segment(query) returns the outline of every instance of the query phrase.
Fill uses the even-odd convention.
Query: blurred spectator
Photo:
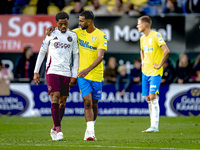
[[[186,4],[185,8],[187,13],[200,13],[200,0],[188,0],[186,3]]]
[[[126,91],[130,88],[131,82],[131,76],[128,74],[127,73],[126,65],[120,65],[118,69],[119,75],[117,76],[117,80],[115,84],[115,86],[117,93],[120,97],[124,95]],[[124,88],[121,88],[123,83],[124,85],[125,83]]]
[[[161,80],[161,84],[168,84],[173,83],[174,77],[174,69],[170,61],[171,60],[166,60],[164,64],[163,65],[163,75]]]
[[[0,14],[12,14],[12,9],[14,5],[14,0],[0,0]]]
[[[84,11],[81,5],[81,4],[80,0],[74,0],[74,8],[75,9],[71,10],[70,14],[79,14]]]
[[[65,0],[51,0],[51,3],[53,3],[58,7],[59,7],[60,10],[62,10],[65,5]]]
[[[183,13],[183,11],[181,7],[180,9],[177,5],[177,1],[175,0],[167,0],[166,3],[166,5],[163,10],[163,13]]]
[[[20,58],[18,60],[16,64],[14,76],[16,79],[23,78],[24,78],[28,81],[32,81],[34,73],[35,64],[36,62],[36,58],[33,53],[32,48],[31,46],[25,46],[24,48],[24,52]]]
[[[91,1],[89,0],[80,0],[82,8],[83,7],[87,5],[87,1]],[[64,0],[65,6],[68,6],[72,4],[70,3],[74,0]]]
[[[105,69],[104,74],[105,82],[108,83],[115,83],[116,82],[118,73],[117,68],[117,62],[115,57],[110,57],[108,63],[108,64]]]
[[[191,71],[192,66],[189,59],[188,60],[188,56],[185,54],[181,54],[178,61],[177,62],[175,73],[176,74],[175,81],[174,79],[175,83],[183,84],[181,83],[188,83],[191,76],[192,70]]]
[[[127,5],[123,4],[123,0],[116,0],[116,4],[114,8],[112,9],[111,14],[114,15],[121,15],[125,14],[126,10],[126,6]]]
[[[194,63],[193,68],[191,79],[191,82],[200,82],[200,54],[199,54],[196,59]]]
[[[100,5],[99,1],[97,0],[92,0],[92,4],[89,9],[89,10],[93,12],[95,16],[100,15],[108,15],[109,14],[106,7],[104,5]]]
[[[1,61],[0,62],[0,81],[5,80],[6,80],[6,82],[10,83],[10,80],[13,80],[13,73],[5,67],[3,65]]]
[[[134,83],[140,83],[142,78],[141,65],[141,60],[139,59],[135,59],[133,64],[134,66],[134,67],[131,71],[131,75],[130,73],[131,77],[131,82]]]
[[[138,7],[134,6],[135,5],[131,3],[127,5],[126,12],[125,13],[130,16],[137,15],[143,15],[144,13],[139,11],[138,9],[134,9]]]
[[[25,6],[29,4],[30,0],[14,0],[14,5],[12,9],[12,14],[21,14]]]
[[[37,7],[37,14],[47,14],[47,8],[50,4],[49,0],[38,0]]]

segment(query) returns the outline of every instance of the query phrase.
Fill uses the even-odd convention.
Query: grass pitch
[[[200,117],[177,117],[173,118],[165,117],[160,117],[160,124],[159,133],[142,133],[141,131],[146,129],[149,127],[150,123],[149,117],[98,117],[95,126],[95,133],[98,141],[83,141],[86,125],[84,117],[70,117],[64,116],[62,123],[62,131],[64,135],[64,141],[52,141],[50,135],[50,131],[53,122],[51,117],[35,117],[31,118],[17,117],[0,117],[0,150],[9,149],[18,150],[22,150],[26,149],[30,150],[37,149],[45,150],[68,149],[72,150],[101,149],[101,150],[106,149],[139,149],[137,150],[143,149],[150,150],[154,149],[171,150],[195,150],[200,149]]]

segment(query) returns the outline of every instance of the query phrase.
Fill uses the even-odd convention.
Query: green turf
[[[7,149],[20,150],[29,149],[27,150],[38,149],[46,150],[67,149],[73,150],[88,149],[134,149],[150,149],[185,150],[200,149],[200,117],[185,117],[184,116],[171,118],[167,117],[160,117],[160,124],[159,133],[142,133],[141,131],[148,128],[150,123],[149,117],[98,117],[95,126],[95,133],[98,140],[94,142],[88,141],[83,141],[84,134],[86,127],[84,117],[64,117],[62,124],[62,131],[64,134],[64,141],[52,141],[49,133],[52,126],[52,117],[36,117],[31,118],[15,117],[0,117],[0,150]]]

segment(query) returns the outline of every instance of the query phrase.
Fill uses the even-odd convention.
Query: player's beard
[[[88,24],[87,26],[82,27],[82,30],[86,30],[88,28]]]

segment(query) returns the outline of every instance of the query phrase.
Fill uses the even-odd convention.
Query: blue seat
[[[147,6],[149,7],[145,7],[143,10],[143,12],[147,15],[158,15],[158,11],[156,6]]]
[[[148,0],[147,4],[152,5],[161,5],[162,3],[162,1],[160,0]]]

